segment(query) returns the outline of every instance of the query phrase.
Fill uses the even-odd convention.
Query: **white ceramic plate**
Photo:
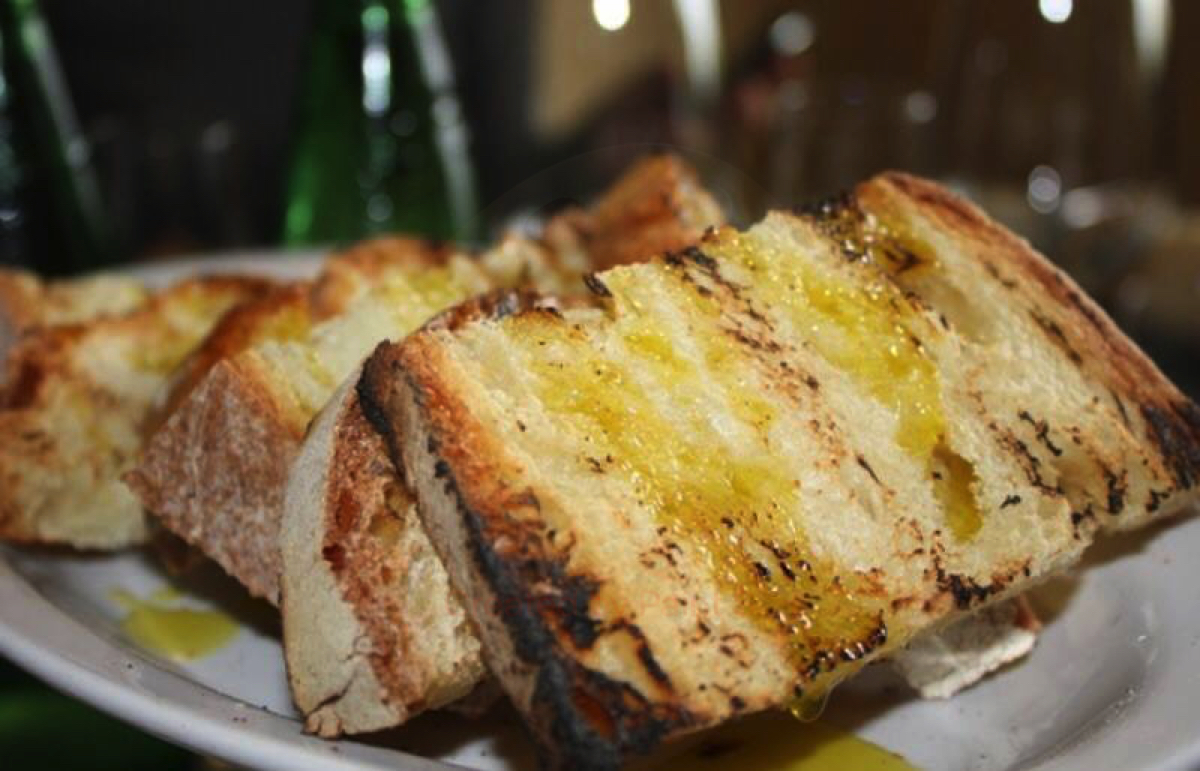
[[[1031,657],[947,702],[916,701],[885,668],[874,668],[835,692],[823,720],[903,755],[910,762],[925,769],[1065,769],[1200,768],[1200,559],[1200,518],[1193,517],[1096,547],[1087,567],[1038,591],[1035,602],[1048,625]],[[479,722],[442,714],[423,716],[404,728],[362,740],[328,742],[305,736],[289,702],[274,610],[244,597],[235,585],[213,569],[201,571],[180,587],[190,605],[219,607],[242,623],[235,641],[207,658],[181,666],[139,649],[121,634],[122,609],[110,597],[117,588],[148,596],[168,580],[147,554],[82,556],[0,548],[0,653],[61,689],[164,738],[241,765],[275,769],[447,768],[444,764],[487,769],[532,768],[533,754],[512,714],[503,709]],[[267,270],[290,276],[312,270],[313,258],[259,254],[206,260],[202,269]],[[197,270],[198,263],[183,262],[137,271],[151,282],[163,282]],[[736,764],[736,754],[710,766]]]

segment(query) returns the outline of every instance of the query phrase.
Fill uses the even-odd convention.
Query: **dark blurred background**
[[[0,0],[0,38],[6,75],[0,87],[0,259],[47,273],[64,273],[185,253],[331,243],[394,228],[481,241],[502,227],[592,194],[633,158],[655,148],[674,148],[698,166],[736,220],[833,192],[886,167],[937,177],[973,198],[1072,272],[1189,392],[1200,394],[1200,66],[1200,1],[1187,0],[748,0],[260,0],[250,3],[227,0]]]
[[[879,169],[895,167],[940,178],[970,195],[1064,265],[1135,334],[1193,357],[1198,333],[1200,145],[1200,49],[1186,42],[1200,34],[1200,4],[1178,0],[741,0],[515,0],[481,3],[464,0],[260,0],[256,3],[42,0],[41,8],[95,188],[104,247],[83,260],[67,261],[61,246],[1,255],[49,273],[210,250],[339,241],[393,228],[482,240],[515,217],[588,196],[632,158],[656,146],[680,149],[702,169],[737,219],[751,220],[768,205],[787,205],[845,187]]]

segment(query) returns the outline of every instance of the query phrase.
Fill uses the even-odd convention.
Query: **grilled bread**
[[[358,370],[347,379],[314,422],[290,471],[280,532],[282,563],[281,587],[285,652],[294,701],[306,718],[306,730],[327,737],[380,730],[402,724],[421,711],[457,704],[464,694],[481,688],[486,674],[480,643],[417,516],[414,497],[387,457],[383,441],[362,415],[356,390]],[[1029,652],[1036,639],[1036,618],[1021,597],[968,616],[935,633],[923,635],[892,657],[898,672],[925,698],[946,698]],[[444,327],[458,325],[483,315],[508,314],[535,301],[512,293],[469,302],[435,320]]]
[[[158,394],[178,364],[226,310],[266,289],[270,283],[250,278],[210,277],[188,280],[155,295],[128,313],[104,316],[96,304],[82,301],[71,309],[53,310],[54,300],[43,309],[43,318],[82,318],[99,313],[100,317],[88,322],[40,326],[26,331],[10,349],[0,404],[0,536],[10,540],[68,545],[79,548],[110,549],[141,542],[147,533],[141,507],[120,481],[140,446],[146,422],[155,409]],[[105,281],[74,293],[78,297],[114,290],[136,306],[136,292],[122,282]],[[124,307],[119,297],[105,311]]]
[[[25,332],[38,328],[84,322],[103,316],[129,312],[146,302],[150,294],[141,282],[131,278],[107,275],[99,275],[84,278],[44,282],[35,275],[21,270],[0,269],[0,362],[5,359],[18,338]]]
[[[447,704],[477,685],[484,672],[477,641],[412,510],[411,497],[358,408],[351,377],[309,432],[299,459],[292,467],[281,529],[284,637],[294,698],[310,730],[325,736],[375,730],[401,723],[419,711]],[[539,276],[521,277],[513,238],[484,258],[495,284],[548,286],[557,296],[588,296],[582,278],[588,265],[646,259],[663,249],[679,248],[698,239],[705,229],[719,224],[719,211],[686,167],[666,155],[638,164],[590,209],[565,212],[549,222],[541,239],[550,269]],[[511,312],[524,302],[518,293],[485,296],[456,307],[431,323],[448,328],[481,314]]]
[[[290,474],[280,532],[282,603],[285,651],[294,701],[306,717],[307,730],[325,736],[372,731],[401,724],[418,712],[455,703],[477,687],[486,677],[478,641],[413,508],[414,499],[394,469],[381,440],[362,415],[355,388],[358,378],[357,369],[342,385],[312,425]],[[479,297],[430,322],[449,327],[478,314],[508,313],[533,304],[526,296],[509,292]]]
[[[243,308],[220,325],[183,368],[166,402],[169,406],[126,481],[142,503],[166,528],[200,549],[256,595],[278,604],[278,515],[287,474],[309,421],[341,380],[373,345],[398,324],[417,326],[440,308],[488,288],[481,268],[463,252],[413,239],[371,240],[331,259],[315,282],[295,285]]]
[[[382,442],[364,421],[353,387],[357,372],[345,382],[307,434],[298,459],[291,468],[281,524],[282,600],[286,654],[293,695],[310,731],[325,736],[378,730],[402,723],[417,712],[451,703],[484,676],[479,643],[416,517],[412,495],[384,456]],[[711,200],[674,159],[657,157],[635,168],[593,211],[567,213],[577,227],[565,228],[560,217],[546,229],[557,260],[577,266],[586,264],[582,234],[590,244],[619,241],[604,228],[616,228],[647,250],[683,248],[715,223]],[[895,655],[898,669],[918,691],[946,696],[1030,650],[1035,637],[1028,624],[1014,625],[1015,613],[990,613],[953,624],[944,640],[934,635]],[[465,303],[438,319],[439,326],[452,327],[483,315],[511,312],[529,301],[515,294]],[[655,253],[600,247],[601,260],[629,262]]]
[[[417,497],[420,517],[481,639],[486,662],[554,762],[576,768],[609,768],[669,737],[762,709],[791,707],[799,711],[869,661],[898,649],[920,632],[1015,593],[1074,562],[1098,532],[1138,527],[1194,502],[1200,480],[1200,410],[1183,396],[1069,279],[978,210],[934,184],[897,173],[862,183],[854,194],[799,213],[775,213],[745,233],[725,229],[657,262],[609,270],[588,282],[605,303],[603,310],[535,311],[412,335],[402,343],[382,345],[366,363],[358,391],[363,413],[382,433]]]
[[[655,233],[648,246],[686,242],[676,231],[683,227],[677,218],[664,225],[659,218],[674,217],[679,198],[666,195],[671,185],[691,177],[675,160],[655,159],[631,172],[645,181],[645,194],[673,204],[649,210],[626,192],[624,204],[599,219],[575,212],[569,217],[587,220],[588,229],[556,222],[539,242],[512,235],[478,258],[449,248],[405,241],[404,254],[385,261],[386,271],[372,275],[354,261],[335,260],[342,281],[323,280],[314,300],[316,323],[280,334],[268,333],[243,350],[197,367],[203,374],[183,379],[191,384],[171,402],[176,406],[150,441],[127,483],[165,526],[198,547],[256,595],[278,604],[280,565],[278,535],[286,478],[308,424],[339,384],[381,339],[402,337],[442,310],[491,289],[523,285],[554,293],[583,290],[582,273],[572,267],[593,240],[604,240],[596,227],[605,222],[633,223]],[[645,214],[640,219],[620,218],[619,210],[636,205]],[[714,204],[688,204],[689,215],[716,208]],[[647,179],[670,174],[670,184],[652,183]],[[694,240],[701,230],[689,229],[686,234]],[[355,302],[338,301],[353,294]],[[689,196],[706,195],[697,188]]]

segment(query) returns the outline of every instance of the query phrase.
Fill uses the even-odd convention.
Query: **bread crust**
[[[285,650],[294,697],[310,732],[325,736],[372,731],[401,724],[419,712],[450,705],[476,690],[482,706],[493,689],[479,688],[485,675],[479,643],[416,514],[414,500],[395,469],[380,438],[363,417],[357,397],[358,370],[349,377],[315,421],[291,470],[281,524],[282,588]],[[426,328],[452,328],[478,318],[499,318],[546,301],[530,293],[501,291],[475,298],[432,319]]]
[[[588,606],[593,586],[587,577],[574,573],[523,528],[536,513],[537,499],[521,500],[522,492],[503,483],[519,466],[501,441],[477,421],[444,376],[449,369],[443,350],[423,335],[414,335],[402,345],[382,345],[365,365],[358,392],[364,413],[385,440],[394,459],[417,494],[422,522],[461,596],[468,598],[468,609],[482,640],[485,661],[538,739],[550,766],[585,769],[616,768],[627,754],[646,753],[666,737],[708,722],[661,690],[652,700],[632,686],[584,666],[568,652],[570,648],[541,613],[527,583],[527,567],[551,577],[549,589],[568,608]],[[647,650],[641,664],[653,671],[658,669],[654,652]],[[504,512],[521,512],[507,526]]]
[[[127,313],[144,304],[149,299],[149,293],[141,283],[135,279],[109,275],[45,282],[33,274],[22,270],[0,268],[0,362],[7,360],[12,348],[23,334],[39,328],[86,322],[101,317]]]
[[[158,391],[183,356],[226,309],[270,287],[270,282],[250,278],[217,276],[190,279],[156,295],[140,308],[124,315],[103,315],[92,322],[36,328],[23,335],[6,363],[7,373],[0,395],[0,421],[6,425],[5,440],[0,446],[0,476],[6,481],[0,500],[0,536],[11,540],[65,544],[81,548],[117,548],[142,541],[147,533],[140,506],[118,480],[137,452]]]
[[[315,279],[280,287],[230,312],[180,368],[163,408],[155,417],[152,433],[136,466],[125,476],[128,485],[147,510],[158,516],[163,525],[210,556],[254,595],[279,605],[278,530],[287,476],[311,416],[296,402],[287,383],[281,383],[253,350],[259,343],[303,339],[315,324],[344,312],[388,271],[434,266],[451,253],[446,246],[414,238],[389,237],[365,241],[331,257]]]
[[[701,186],[694,169],[672,154],[648,156],[635,164],[589,209],[573,209],[562,213],[547,224],[543,240],[560,261],[569,261],[572,254],[586,253],[586,265],[574,264],[565,267],[596,271],[643,261],[650,255],[658,255],[681,249],[696,242],[705,231],[724,224],[725,218],[712,196]]]
[[[442,706],[467,695],[485,675],[477,641],[416,516],[411,497],[394,471],[379,438],[362,417],[355,389],[357,371],[341,388],[315,423],[293,468],[286,499],[281,534],[284,635],[290,682],[297,705],[306,716],[306,730],[324,736],[370,731],[401,724],[417,712]]]
[[[148,442],[136,467],[125,476],[126,483],[142,502],[167,528],[207,554],[244,585],[253,595],[278,605],[278,548],[267,548],[277,540],[277,517],[287,476],[308,422],[284,394],[277,393],[252,356],[218,361],[191,394],[182,409],[177,409]],[[190,494],[179,494],[181,484]]]

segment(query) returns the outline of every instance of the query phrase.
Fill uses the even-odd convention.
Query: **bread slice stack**
[[[492,290],[525,285],[546,292],[583,291],[578,264],[590,265],[590,243],[608,244],[605,231],[610,222],[654,232],[639,237],[648,249],[676,248],[696,238],[717,209],[699,188],[703,201],[678,202],[678,192],[691,172],[674,160],[662,156],[634,168],[628,175],[639,180],[626,204],[568,214],[547,228],[542,240],[511,236],[478,257],[452,247],[404,239],[367,245],[375,256],[349,255],[335,259],[301,301],[301,309],[288,305],[261,313],[263,332],[231,346],[213,336],[202,348],[197,375],[186,377],[186,392],[171,399],[175,407],[149,441],[137,466],[125,477],[129,486],[161,523],[212,558],[257,596],[279,604],[279,529],[286,480],[309,422],[379,340],[402,337],[442,310]],[[698,222],[681,235],[682,220],[681,211]],[[622,250],[607,246],[606,259],[621,259]],[[300,319],[295,323],[275,323],[281,312]],[[230,334],[245,325],[229,325]]]
[[[85,322],[105,316],[128,312],[143,304],[149,297],[149,291],[137,279],[108,275],[100,275],[74,279],[44,281],[33,274],[19,269],[0,269],[0,361],[6,360],[12,347],[23,334],[35,329],[59,325]]]
[[[854,194],[798,213],[774,213],[744,233],[725,229],[651,263],[611,269],[588,281],[602,307],[528,310],[425,331],[379,348],[366,364],[357,390],[364,415],[380,431],[416,496],[418,514],[481,642],[484,660],[557,766],[607,769],[674,736],[764,709],[805,710],[838,682],[928,630],[1007,597],[1072,564],[1098,533],[1142,526],[1195,502],[1200,481],[1200,410],[1177,390],[1068,278],[979,211],[930,182],[890,173],[861,184]]]
[[[27,277],[9,274],[1,280],[9,336],[0,403],[0,537],[15,541],[65,545],[88,549],[115,549],[142,542],[149,531],[139,503],[120,480],[140,448],[144,431],[175,368],[225,311],[270,287],[269,282],[247,277],[205,277],[188,280],[151,296],[137,283],[117,278],[101,278],[45,285]]]
[[[11,337],[33,328],[85,322],[102,317],[128,312],[144,304],[152,294],[143,283],[135,278],[109,274],[98,274],[69,279],[43,280],[34,274],[18,269],[0,268],[0,328],[6,330],[5,337]]]

